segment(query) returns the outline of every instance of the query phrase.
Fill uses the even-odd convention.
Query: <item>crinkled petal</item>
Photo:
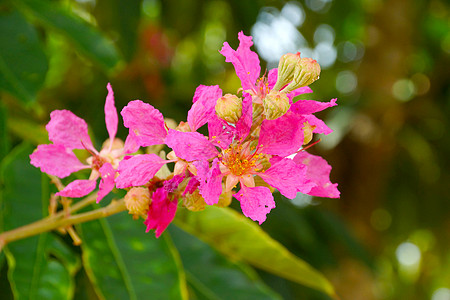
[[[72,173],[78,171],[82,169],[90,168],[90,166],[82,164],[71,150],[66,148],[62,145],[58,144],[46,144],[42,145],[39,145],[35,151],[30,155],[31,164],[36,167],[40,168],[42,172],[62,178],[69,176]]]
[[[241,117],[236,124],[236,138],[239,139],[243,139],[247,137],[250,132],[250,131],[252,124],[252,98],[250,94],[246,93],[244,93],[243,106],[242,111],[242,115]]]
[[[196,89],[193,101],[194,102],[188,113],[187,121],[192,131],[195,131],[202,126],[208,122],[215,114],[215,106],[217,101],[222,95],[222,91],[218,85],[212,86],[207,86],[201,85]]]
[[[94,180],[75,180],[69,184],[61,191],[55,194],[56,196],[60,196],[72,198],[77,198],[82,197],[87,195],[95,189],[96,185],[96,181]]]
[[[290,107],[290,111],[294,113],[295,114],[299,114],[306,115],[321,111],[329,107],[335,106],[337,105],[336,103],[337,99],[332,99],[331,101],[327,102],[323,102],[311,100],[300,100],[295,103]],[[291,92],[292,93],[295,91]]]
[[[138,145],[144,147],[152,145],[163,144],[167,133],[165,126],[163,115],[157,109],[150,105],[139,100],[133,100],[120,111],[124,121],[124,126],[130,129],[135,135],[135,139]]]
[[[107,87],[108,93],[106,98],[104,110],[105,114],[105,120],[107,129],[111,143],[112,144],[116,135],[117,131],[118,123],[118,117],[117,110],[115,106],[114,95],[114,93],[110,84],[108,82]]]
[[[267,76],[268,86],[271,90],[275,85],[277,80],[278,72],[277,68],[274,68],[269,71]]]
[[[56,144],[60,144],[70,149],[84,149],[86,148],[90,150],[94,149],[90,138],[88,134],[88,127],[85,121],[74,114],[70,111],[66,110],[56,110],[51,112],[50,117],[50,122],[45,126],[49,134],[49,140]]]
[[[173,149],[177,157],[189,161],[208,159],[215,157],[218,153],[217,149],[214,146],[206,137],[201,134],[197,132],[182,132],[170,129],[165,142],[169,147]]]
[[[266,216],[275,206],[275,202],[269,188],[260,186],[252,187],[247,187],[243,185],[242,186],[241,190],[233,196],[240,201],[242,211],[245,216],[250,218],[255,221],[258,221],[260,225],[266,220]]]
[[[180,183],[184,180],[185,177],[184,174],[179,174],[181,175],[176,175],[171,178],[171,179],[164,181],[163,185],[165,190],[170,193],[174,192],[178,187]]]
[[[304,139],[303,132],[303,116],[293,114],[288,112],[284,115],[274,120],[264,120],[261,126],[259,146],[262,147],[260,151],[267,154],[283,156],[287,156],[297,151],[301,148]]]
[[[310,154],[305,151],[302,151],[293,158],[296,163],[306,165],[307,169],[306,175],[315,185],[308,194],[313,196],[335,198],[339,198],[340,194],[339,190],[337,188],[338,184],[331,183],[330,178],[331,166],[321,157]]]
[[[307,86],[303,87],[301,87],[294,90],[289,93],[286,94],[289,99],[291,104],[292,104],[293,100],[293,98],[299,95],[310,93],[314,92],[312,90],[312,89]]]
[[[328,127],[323,121],[313,115],[305,115],[304,117],[304,121],[308,121],[309,124],[315,127],[313,131],[315,133],[322,133],[326,135],[331,133],[334,131]]]
[[[209,138],[212,144],[226,150],[231,143],[233,139],[235,128],[231,126],[223,120],[214,115],[208,122],[208,128]]]
[[[147,227],[146,232],[152,229],[155,229],[155,236],[158,238],[164,231],[174,218],[176,213],[177,207],[177,199],[170,200],[168,193],[164,188],[158,188],[152,195],[152,202],[149,208],[147,219],[143,222]]]
[[[124,154],[129,154],[138,151],[139,147],[140,147],[138,143],[137,138],[133,131],[131,129],[125,141],[125,143],[123,151]]]
[[[131,158],[122,160],[119,164],[118,171],[119,175],[115,180],[117,188],[126,188],[132,186],[140,186],[145,184],[151,179],[152,179],[157,172],[167,161],[161,158],[155,154],[144,154],[132,156]]]
[[[260,74],[260,62],[258,56],[255,52],[251,51],[250,48],[253,44],[251,36],[245,36],[243,32],[239,32],[238,36],[240,43],[236,51],[232,49],[228,43],[225,41],[222,48],[219,52],[226,58],[226,62],[231,62],[235,69],[237,76],[240,78],[242,86],[244,90],[254,90],[256,81]]]
[[[195,177],[191,177],[182,195],[183,196],[187,195],[185,194],[187,193],[191,194],[195,192],[195,190],[197,190],[200,184],[200,182]]]
[[[258,174],[265,182],[279,190],[281,194],[290,199],[293,199],[299,190],[303,193],[308,193],[315,184],[310,181],[306,176],[306,172],[307,168],[303,165],[295,163],[292,159],[285,158],[277,161],[271,159],[272,166],[263,173]]]
[[[104,163],[102,167],[99,170],[99,171],[101,175],[101,180],[99,186],[99,190],[97,198],[97,203],[98,203],[108,194],[113,190],[115,183],[115,179],[116,171],[112,166],[110,163]]]
[[[200,182],[199,191],[205,200],[206,204],[211,205],[219,203],[219,197],[222,192],[222,176],[219,166],[218,158],[214,158],[211,168],[208,168],[208,161],[202,161],[200,165],[206,166],[206,168],[202,168],[199,164],[196,164],[198,172],[198,177]]]

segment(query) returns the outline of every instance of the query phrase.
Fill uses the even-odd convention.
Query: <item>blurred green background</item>
[[[325,101],[337,97],[339,105],[319,114],[334,131],[310,151],[323,156],[333,167],[331,179],[339,184],[341,199],[322,199],[299,196],[291,202],[278,196],[277,207],[269,215],[262,228],[292,252],[323,272],[333,284],[342,299],[450,299],[450,140],[445,133],[450,127],[450,7],[445,0],[314,0],[294,1],[118,0],[4,1],[0,2],[0,117],[0,158],[6,157],[11,150],[25,139],[34,144],[47,142],[44,127],[53,109],[68,109],[87,121],[98,144],[107,138],[103,110],[107,81],[112,83],[118,110],[134,99],[140,99],[158,108],[167,117],[184,122],[196,87],[200,84],[211,85],[219,84],[225,92],[235,93],[240,84],[233,68],[218,51],[226,40],[234,48],[238,46],[237,34],[240,30],[254,38],[254,50],[259,54],[264,68],[274,68],[282,54],[299,51],[305,56],[317,59],[322,68],[321,78],[310,87],[315,91],[306,98]],[[323,295],[271,274],[259,270],[257,275],[267,287],[285,299],[323,299]],[[3,291],[10,290],[6,278],[7,267],[0,256],[0,286]],[[85,276],[78,275],[76,292],[85,284]],[[126,138],[126,129],[119,125],[119,137]],[[174,228],[172,236],[175,243],[178,234]],[[143,238],[154,239],[151,233]]]

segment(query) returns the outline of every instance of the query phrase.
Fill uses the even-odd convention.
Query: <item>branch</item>
[[[116,201],[112,201],[108,206],[84,213],[75,215],[65,216],[65,212],[63,211],[54,215],[27,225],[8,231],[4,232],[0,234],[0,251],[7,243],[36,235],[45,232],[57,229],[57,228],[64,227],[89,221],[109,216],[126,210],[125,204],[123,199]],[[95,201],[96,195],[92,195],[92,197],[88,197],[71,207],[70,212],[76,211]]]

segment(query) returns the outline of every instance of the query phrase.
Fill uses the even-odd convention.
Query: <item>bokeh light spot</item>
[[[402,266],[408,267],[416,265],[420,263],[421,255],[420,249],[414,244],[410,242],[404,242],[397,247],[396,251],[396,255],[397,259]]]
[[[435,290],[432,296],[431,300],[450,300],[450,289],[446,288],[440,288],[436,290]]]
[[[339,72],[336,78],[336,88],[340,93],[347,94],[351,93],[356,90],[357,84],[357,78],[355,74],[351,71],[345,71]]]
[[[415,94],[415,88],[414,84],[411,80],[407,79],[401,79],[397,81],[393,85],[392,89],[392,93],[394,97],[401,101],[406,101],[404,102],[411,100]]]

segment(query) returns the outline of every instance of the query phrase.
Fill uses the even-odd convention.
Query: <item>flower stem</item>
[[[0,233],[0,251],[8,243],[36,235],[45,232],[81,223],[109,216],[126,210],[125,204],[123,199],[116,201],[112,201],[108,206],[91,211],[75,215],[71,215],[67,216],[65,211],[63,211],[35,222],[6,232]],[[88,197],[70,207],[70,212],[74,212],[90,204],[95,201],[97,195],[93,195]]]

